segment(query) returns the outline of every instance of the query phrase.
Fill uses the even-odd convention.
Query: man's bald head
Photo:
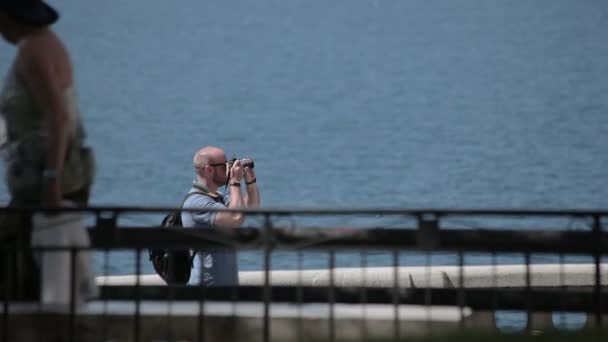
[[[223,150],[217,147],[211,146],[206,146],[197,151],[193,159],[193,164],[195,169],[201,169],[205,166],[210,164],[219,163],[225,162],[226,160],[225,154]]]

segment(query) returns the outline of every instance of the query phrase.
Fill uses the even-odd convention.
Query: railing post
[[[400,325],[399,308],[400,300],[399,296],[400,292],[399,273],[399,269],[400,265],[399,260],[399,250],[395,249],[393,252],[393,294],[394,316],[394,325],[393,338],[396,342],[400,339]]]
[[[303,342],[303,326],[302,315],[303,297],[302,282],[303,284],[302,277],[302,251],[298,250],[297,256],[297,260],[298,280],[296,284],[296,293],[297,311],[298,309],[297,318],[297,342]]]
[[[594,312],[595,328],[602,328],[602,312],[601,289],[601,252],[602,240],[601,221],[600,216],[596,214],[593,217],[593,237],[597,244],[593,255],[595,267],[595,272],[594,295],[595,299],[594,301],[595,305]]]
[[[117,227],[117,223],[118,215],[116,212],[112,211],[100,211],[96,212],[96,227],[102,229],[116,229]]]
[[[77,283],[76,281],[77,277],[76,273],[77,269],[76,264],[76,253],[79,250],[73,247],[69,249],[70,257],[70,293],[69,316],[69,341],[71,342],[76,341],[75,334],[75,329],[76,325],[75,321],[76,317],[76,304],[77,299],[76,295],[77,289]]]
[[[264,342],[270,342],[270,302],[271,298],[270,285],[270,271],[271,263],[270,256],[272,248],[272,222],[269,213],[266,213],[264,223],[264,233],[263,237],[264,251],[264,290],[263,294],[264,298],[264,306],[263,339]]]
[[[331,342],[335,341],[335,277],[334,273],[335,265],[335,253],[333,249],[331,249],[329,255],[329,291],[328,296],[330,308],[329,315],[329,333],[330,331],[329,338]]]
[[[460,313],[460,320],[459,325],[461,332],[464,330],[465,319],[464,312],[465,301],[466,301],[464,293],[464,258],[462,250],[458,250],[458,293],[457,297],[458,305]]]
[[[432,336],[432,291],[431,280],[432,278],[429,270],[431,266],[431,260],[432,252],[440,246],[440,234],[438,218],[436,214],[432,213],[423,213],[418,215],[418,223],[417,242],[418,248],[426,253],[425,283],[426,282],[424,293],[424,302],[427,309],[426,326],[426,330],[429,336]]]
[[[531,263],[530,257],[530,253],[526,251],[524,255],[525,269],[525,291],[527,299],[526,308],[527,317],[526,322],[526,331],[528,333],[532,330],[533,320],[533,304],[532,289],[531,278],[530,261]]]
[[[417,243],[419,248],[428,252],[432,252],[435,248],[436,250],[440,244],[440,235],[439,224],[437,216],[433,214],[420,214],[418,217],[418,228]]]
[[[368,326],[366,318],[368,297],[367,294],[367,283],[368,253],[367,249],[363,249],[361,253],[361,285],[360,302],[362,306],[363,318],[361,325],[361,339],[365,341],[368,339]]]
[[[141,339],[141,286],[140,278],[141,270],[141,248],[136,248],[136,260],[135,269],[136,273],[135,294],[135,301],[134,334],[134,338],[135,342],[139,342]]]
[[[2,342],[8,342],[8,332],[9,326],[8,322],[9,318],[9,297],[10,293],[9,290],[11,285],[10,268],[10,252],[11,248],[6,245],[3,248],[3,262],[4,274],[2,275],[4,278],[2,283],[4,295],[3,304],[2,332]]]

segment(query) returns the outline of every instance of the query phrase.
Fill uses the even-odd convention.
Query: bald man
[[[198,150],[193,159],[193,163],[196,177],[182,208],[195,209],[224,208],[238,209],[249,208],[260,208],[260,196],[256,181],[255,169],[247,167],[243,167],[239,161],[229,164],[222,149],[212,146],[207,146]],[[188,285],[223,286],[238,285],[238,269],[236,253],[234,249],[222,249],[198,250],[196,253],[190,278]],[[216,212],[203,211],[199,212],[182,212],[182,223],[185,228],[191,227],[216,228],[228,229],[237,228],[244,222],[245,214],[238,212]],[[217,190],[229,180],[230,192],[225,194]],[[247,191],[242,192],[243,185]]]

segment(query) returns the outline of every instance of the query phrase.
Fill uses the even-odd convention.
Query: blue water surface
[[[193,180],[192,155],[199,147],[210,144],[222,147],[231,155],[255,158],[258,181],[266,208],[487,208],[588,209],[608,207],[607,173],[608,167],[608,3],[602,0],[512,0],[331,0],[242,0],[220,1],[112,0],[100,2],[62,0],[52,1],[63,15],[56,28],[69,47],[76,71],[76,81],[89,143],[97,150],[98,172],[91,200],[93,205],[177,206]],[[110,257],[110,274],[133,273],[134,256],[120,254]],[[0,47],[0,67],[5,73],[15,49],[4,43]],[[260,269],[257,255],[242,254],[240,262],[243,269]],[[325,263],[323,258],[307,258],[303,266],[311,268]],[[157,218],[132,219],[132,224],[157,224]],[[281,268],[294,267],[296,258],[290,257],[277,265]],[[372,257],[372,265],[386,264],[390,258]],[[5,186],[0,185],[0,201],[9,201]],[[453,257],[438,258],[436,263],[451,264]],[[346,258],[346,266],[356,266],[355,258]]]

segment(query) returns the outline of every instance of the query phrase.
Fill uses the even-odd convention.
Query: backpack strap
[[[188,193],[184,198],[182,202],[181,208],[179,209],[183,209],[183,207],[188,198],[194,195],[198,194],[203,195],[207,195],[206,193],[197,191],[193,191],[193,192]]]
[[[200,190],[200,192],[192,192],[195,193],[199,193],[207,196],[211,198],[216,202],[220,203],[226,206],[226,204],[224,201],[222,194],[215,193],[211,193],[206,187],[199,185],[195,183],[194,185],[193,183],[193,188]]]

